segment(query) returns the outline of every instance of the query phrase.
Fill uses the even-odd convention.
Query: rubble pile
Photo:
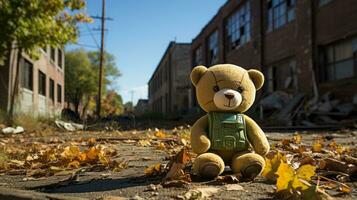
[[[352,102],[343,102],[334,98],[333,94],[330,92],[325,93],[319,98],[308,99],[304,94],[300,93],[294,95],[290,95],[282,91],[277,91],[262,99],[259,103],[261,123],[266,126],[291,126],[295,127],[299,126],[308,128],[331,127],[341,128],[342,127],[356,127],[357,119],[357,94]]]

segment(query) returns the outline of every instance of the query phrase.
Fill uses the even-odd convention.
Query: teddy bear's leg
[[[224,170],[225,166],[224,162],[221,157],[216,154],[212,153],[203,153],[196,158],[193,164],[193,169],[196,175],[197,174],[203,178],[212,178],[216,177],[221,174]]]
[[[235,156],[232,160],[232,164],[231,167],[233,172],[236,173],[241,173],[243,177],[243,178],[251,180],[253,179],[261,173],[265,166],[265,161],[263,157],[257,154],[253,153],[246,153],[244,154],[239,154]]]

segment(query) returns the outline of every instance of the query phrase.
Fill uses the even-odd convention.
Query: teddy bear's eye
[[[218,92],[220,90],[218,86],[217,85],[213,87],[213,91],[216,92]]]
[[[241,93],[243,92],[243,89],[240,85],[237,89],[238,92]]]

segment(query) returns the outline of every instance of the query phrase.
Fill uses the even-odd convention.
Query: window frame
[[[62,85],[58,84],[57,85],[57,101],[58,103],[62,103]]]
[[[252,35],[252,11],[250,1],[247,1],[237,9],[229,15],[225,21],[225,35],[226,51],[229,52],[234,50],[247,43],[251,40]]]
[[[271,32],[278,29],[295,20],[296,18],[296,4],[297,0],[269,0],[271,1],[267,1],[266,18],[266,30],[267,32]],[[278,1],[279,2],[275,5],[274,6],[274,1]],[[282,24],[278,24],[278,20],[282,20],[280,23]],[[291,15],[291,18],[289,18],[289,15]],[[285,10],[284,7],[282,7],[285,6]]]
[[[31,91],[33,91],[34,81],[33,75],[34,73],[34,67],[33,63],[28,60],[24,58],[22,58],[20,62],[21,62],[21,78],[20,85],[21,87]],[[27,79],[25,78],[28,77]]]
[[[194,65],[195,66],[202,65],[203,63],[203,49],[202,45],[199,45],[194,51],[194,57],[193,55],[194,61],[193,59]]]
[[[53,79],[51,77],[49,80],[49,97],[54,103],[55,99],[55,83]]]
[[[218,29],[213,30],[215,31],[210,32],[212,33],[208,36],[207,44],[208,42],[207,49],[207,56],[208,64],[211,65],[217,64],[219,59],[219,33]],[[216,38],[214,43],[213,41],[215,40],[211,39],[214,37],[215,38]],[[213,45],[215,45],[214,47],[210,47]],[[211,56],[214,55],[215,57]]]
[[[47,87],[45,86],[47,86],[46,81],[46,74],[44,73],[40,70],[38,70],[38,94],[44,96],[46,96],[46,91]]]
[[[357,76],[357,49],[353,50],[353,43],[355,39],[357,42],[357,37],[353,37],[355,38],[351,38],[344,40],[331,43],[321,48],[322,57],[321,58],[319,66],[321,67],[321,73],[322,82],[331,82],[343,80],[355,77]],[[353,66],[352,67],[353,72],[351,76],[341,77],[343,78],[339,78],[338,79],[336,70],[338,66],[338,64],[340,64],[347,61],[351,61]],[[349,57],[337,60],[336,55],[336,48],[343,43],[348,43],[348,45],[351,45],[351,54]],[[329,60],[329,58],[328,53],[330,47],[332,50],[332,61]],[[330,70],[330,66],[332,67],[331,71],[328,70]],[[348,66],[343,66],[346,67]]]

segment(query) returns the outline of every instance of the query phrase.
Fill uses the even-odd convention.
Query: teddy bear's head
[[[255,99],[256,91],[260,89],[264,82],[264,76],[260,71],[252,69],[248,70],[238,66],[230,64],[221,64],[207,68],[203,66],[198,66],[193,69],[191,73],[191,80],[196,89],[196,94],[198,102],[202,109],[208,112],[238,112],[243,113],[251,107]]]

